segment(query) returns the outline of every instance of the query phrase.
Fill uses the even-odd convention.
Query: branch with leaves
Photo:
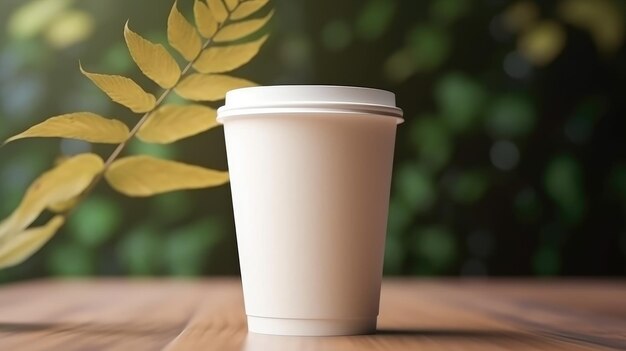
[[[226,92],[232,89],[256,85],[250,81],[225,74],[246,64],[256,55],[267,39],[267,34],[255,40],[245,40],[259,31],[273,17],[273,10],[263,17],[249,19],[264,8],[269,0],[194,0],[195,27],[180,13],[175,2],[168,17],[167,30],[168,43],[187,61],[183,70],[164,46],[150,42],[131,30],[127,22],[123,33],[131,56],[143,74],[164,89],[158,98],[127,77],[87,72],[80,64],[80,71],[115,102],[142,116],[132,129],[119,120],[107,118],[91,112],[77,112],[52,117],[6,140],[4,144],[20,139],[36,137],[56,137],[76,139],[94,143],[118,144],[105,162],[98,154],[84,153],[69,158],[36,179],[27,190],[19,205],[10,216],[0,223],[0,268],[16,265],[24,261],[39,249],[59,230],[73,210],[103,178],[117,191],[129,196],[144,197],[176,190],[203,188],[222,185],[228,181],[228,173],[173,161],[142,155],[119,157],[129,141],[136,137],[144,142],[166,144],[204,132],[217,126],[215,109],[198,103],[223,100]],[[195,103],[184,105],[164,104],[164,100],[172,91],[181,97]],[[46,210],[55,214],[45,225],[30,227]]]

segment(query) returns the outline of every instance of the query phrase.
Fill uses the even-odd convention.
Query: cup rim
[[[403,111],[395,105],[395,93],[379,89],[363,87],[331,85],[276,85],[272,86],[265,86],[249,87],[231,90],[226,95],[225,105],[220,107],[217,111],[217,121],[223,123],[224,119],[237,116],[277,113],[304,113],[308,114],[317,113],[365,114],[397,118],[398,124],[402,122]]]

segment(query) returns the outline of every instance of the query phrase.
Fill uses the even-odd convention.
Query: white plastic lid
[[[229,91],[226,95],[225,105],[218,109],[217,120],[222,124],[226,118],[238,116],[283,113],[345,113],[368,114],[393,117],[397,119],[398,123],[402,123],[403,111],[396,106],[394,93],[378,89],[344,86],[300,85],[283,85],[279,86],[262,86],[237,89]]]

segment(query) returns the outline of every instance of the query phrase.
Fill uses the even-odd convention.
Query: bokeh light
[[[235,74],[263,84],[331,84],[376,87],[394,91],[406,120],[398,129],[385,252],[385,275],[624,275],[626,267],[626,134],[624,111],[626,5],[620,0],[489,1],[443,0],[421,1],[400,0],[334,1],[272,0],[276,15],[266,30],[273,34],[256,60]],[[77,111],[90,111],[131,124],[138,118],[114,104],[79,73],[78,62],[93,70],[130,76],[152,93],[158,88],[139,73],[125,46],[121,31],[126,20],[149,39],[166,44],[165,24],[171,2],[74,0],[26,0],[0,2],[0,138],[4,139],[47,117]],[[49,244],[25,264],[0,272],[0,282],[50,275],[167,275],[238,274],[238,260],[229,187],[166,194],[147,199],[125,198],[102,183],[73,215],[70,221]],[[19,141],[0,148],[0,213],[2,219],[16,207],[30,182],[64,156],[89,151],[108,156],[113,147],[60,139]],[[144,154],[227,170],[223,134],[220,128],[167,146],[131,141],[122,155]],[[191,19],[192,2],[179,0],[179,8]],[[180,104],[184,101],[172,93],[166,103]]]
[[[508,171],[512,170],[516,167],[519,162],[520,156],[519,150],[515,144],[509,141],[503,140],[494,143],[490,150],[490,158],[493,165],[497,168],[504,171]]]

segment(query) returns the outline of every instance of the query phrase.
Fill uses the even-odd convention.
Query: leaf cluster
[[[93,143],[118,144],[105,162],[99,155],[91,153],[80,154],[67,159],[42,175],[31,184],[19,205],[10,216],[0,223],[0,268],[16,265],[28,258],[48,241],[64,223],[74,207],[86,196],[101,179],[105,179],[118,192],[130,196],[144,197],[176,190],[202,188],[222,185],[228,181],[228,172],[143,155],[119,156],[129,141],[134,137],[148,143],[166,144],[204,132],[216,126],[216,110],[201,103],[222,100],[228,90],[256,85],[251,81],[230,75],[230,72],[246,64],[257,54],[267,39],[267,35],[251,40],[246,40],[267,24],[274,14],[272,10],[262,17],[254,16],[267,5],[268,0],[194,0],[194,26],[180,12],[175,1],[168,18],[167,35],[169,44],[187,63],[182,69],[170,51],[163,45],[151,42],[132,30],[127,22],[124,28],[124,38],[132,58],[143,74],[163,89],[158,98],[127,77],[90,72],[80,65],[80,71],[112,100],[141,117],[132,129],[118,119],[105,117],[91,112],[74,112],[51,117],[6,140],[4,144],[20,139],[38,137],[51,137],[77,139]],[[191,102],[183,105],[167,104],[163,100],[172,92]],[[46,224],[31,228],[31,224],[47,210],[55,214]]]

